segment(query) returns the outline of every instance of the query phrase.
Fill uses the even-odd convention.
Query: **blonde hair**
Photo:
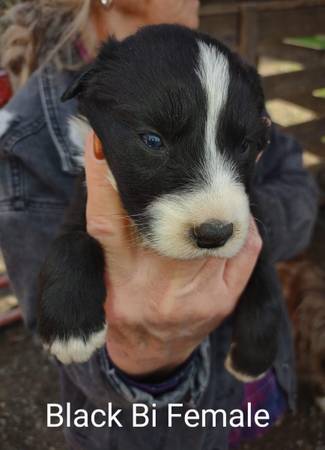
[[[1,19],[3,30],[0,42],[1,53],[0,64],[9,74],[14,91],[24,84],[33,71],[38,67],[51,60],[59,68],[65,68],[76,69],[83,64],[75,48],[75,41],[90,25],[90,17],[92,0],[27,0],[13,6],[7,10]],[[95,47],[95,41],[89,44]]]

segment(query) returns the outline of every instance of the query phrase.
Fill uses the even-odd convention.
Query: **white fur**
[[[13,120],[14,116],[12,113],[3,109],[4,110],[0,110],[0,137],[1,137],[8,131],[9,127]]]
[[[110,183],[115,190],[118,191],[117,183],[116,182],[115,178],[112,173],[110,169],[108,167],[108,171],[107,178]]]
[[[152,233],[149,237],[148,244],[160,253],[169,257],[187,259],[205,256],[216,256],[229,258],[233,256],[239,251],[246,239],[249,221],[249,210],[247,197],[242,186],[237,183],[223,185],[221,190],[218,185],[213,185],[200,190],[172,195],[164,195],[153,202],[148,209],[148,213],[152,220]],[[234,230],[233,235],[224,246],[216,249],[203,249],[197,247],[190,234],[191,229],[198,226],[202,223],[212,219],[233,223]]]
[[[222,53],[218,53],[215,47],[199,42],[199,62],[197,73],[207,97],[207,113],[205,133],[205,148],[203,160],[198,169],[202,174],[204,180],[201,184],[184,193],[165,195],[157,199],[149,206],[147,211],[152,220],[152,231],[146,240],[147,245],[153,247],[160,253],[170,257],[187,259],[205,256],[215,256],[229,258],[233,256],[242,248],[247,236],[249,225],[249,203],[244,187],[238,180],[233,166],[222,155],[218,147],[217,140],[218,121],[227,99],[229,84],[229,72],[228,61]],[[217,220],[233,224],[234,231],[232,236],[223,247],[215,249],[202,249],[197,247],[190,234],[191,229],[209,220]]]
[[[74,116],[69,118],[68,125],[68,130],[69,138],[72,143],[80,155],[76,156],[77,163],[80,167],[84,167],[84,151],[86,140],[88,135],[91,130],[91,128],[88,122],[84,117],[78,116]]]
[[[81,363],[89,360],[91,356],[96,350],[104,345],[106,339],[107,329],[106,324],[101,331],[94,333],[90,335],[86,342],[82,338],[78,338],[72,337],[67,340],[57,339],[49,346],[50,353],[56,356],[58,360],[64,364],[77,363]]]
[[[221,52],[217,52],[216,47],[199,41],[199,64],[197,69],[197,73],[207,97],[207,112],[205,136],[205,149],[204,174],[209,181],[220,175],[224,178],[233,178],[233,171],[231,166],[225,161],[217,147],[216,136],[218,128],[220,116],[226,103],[228,92],[230,79],[229,74],[229,66],[227,58]],[[215,168],[219,172],[216,176],[215,172]]]

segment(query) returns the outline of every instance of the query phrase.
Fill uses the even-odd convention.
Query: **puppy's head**
[[[143,242],[163,255],[179,258],[191,258],[209,255],[231,257],[240,250],[246,238],[249,224],[249,189],[256,159],[266,141],[267,121],[263,119],[264,101],[259,79],[254,69],[247,66],[219,42],[199,33],[177,26],[149,26],[121,42],[111,41],[103,45],[95,62],[81,76],[67,92],[65,98],[78,95],[80,111],[88,120],[103,144],[105,156],[115,179],[124,207],[136,225]]]

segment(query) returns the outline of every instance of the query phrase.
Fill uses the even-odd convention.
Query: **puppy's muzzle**
[[[233,224],[220,221],[216,220],[211,220],[201,224],[197,227],[194,227],[191,231],[192,238],[196,243],[199,248],[211,249],[216,248],[223,247],[233,234]]]

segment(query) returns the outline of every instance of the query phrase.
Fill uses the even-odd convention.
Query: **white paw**
[[[231,354],[231,350],[230,350],[227,356],[224,364],[227,371],[232,375],[238,380],[244,383],[248,383],[262,379],[266,374],[266,372],[259,375],[255,377],[240,372],[235,369],[234,370]]]
[[[59,361],[60,361],[64,364],[77,363],[81,363],[89,360],[92,355],[96,350],[104,345],[106,338],[107,327],[106,324],[100,332],[93,333],[90,335],[86,342],[81,338],[72,337],[67,340],[55,339],[52,344],[47,347],[51,354],[55,355]]]

